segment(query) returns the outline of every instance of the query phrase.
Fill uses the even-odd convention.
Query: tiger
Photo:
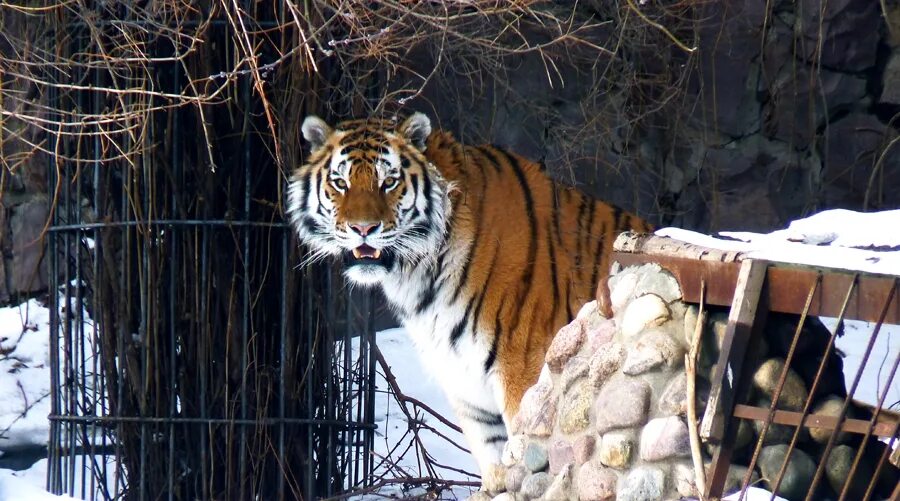
[[[558,329],[572,321],[580,306],[591,299],[600,278],[607,274],[613,239],[621,231],[651,232],[651,225],[637,216],[553,181],[543,166],[495,145],[468,146],[457,141],[451,133],[432,129],[429,117],[417,111],[405,119],[367,118],[342,121],[333,127],[314,114],[305,118],[300,129],[310,150],[305,163],[292,171],[288,181],[286,212],[300,242],[309,247],[309,261],[332,256],[343,260],[343,272],[350,285],[380,287],[393,311],[410,336],[424,365],[446,394],[481,473],[499,462],[523,393],[538,380],[548,346]]]

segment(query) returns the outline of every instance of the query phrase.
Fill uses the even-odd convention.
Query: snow
[[[704,246],[744,252],[750,257],[787,262],[900,276],[900,210],[866,214],[843,210],[831,210],[794,222],[788,228],[770,233],[724,232],[717,238],[675,228],[663,228],[656,233]],[[49,310],[37,300],[30,300],[20,305],[0,309],[0,405],[0,451],[46,444],[49,426],[46,416],[49,412]],[[388,393],[384,375],[379,368],[377,378],[375,455],[392,461],[376,462],[376,475],[384,474],[387,478],[428,476],[435,475],[448,480],[473,481],[477,468],[471,456],[453,443],[466,447],[464,437],[421,409],[415,418],[426,426],[417,430],[422,444],[417,446],[407,418],[396,399]],[[377,333],[377,342],[401,389],[407,396],[420,400],[445,417],[454,420],[452,411],[441,390],[423,366],[410,339],[401,328]],[[888,386],[887,373],[900,345],[900,326],[885,325],[878,337],[855,397],[863,402],[876,403],[882,390],[890,388],[884,405],[895,407],[900,400],[900,384],[895,381]],[[28,470],[17,472],[0,469],[0,501],[55,501],[76,499],[48,494],[44,490],[47,461],[41,460]],[[849,387],[859,365],[873,325],[849,320],[845,326],[845,335],[837,339],[837,348],[846,354],[844,368]],[[361,500],[413,496],[424,492],[395,485],[352,499]],[[455,487],[440,493],[440,499],[465,499],[475,488]],[[90,320],[85,314],[83,320],[87,339],[81,347],[89,354],[94,336]],[[769,499],[770,493],[752,486],[745,500]],[[425,471],[422,459],[426,451],[436,466],[433,472]],[[834,329],[834,319],[822,318],[827,327]],[[355,339],[351,348],[357,354],[359,339]],[[109,461],[106,457],[98,456],[94,460]],[[733,494],[725,500],[738,499]]]
[[[50,409],[49,310],[35,299],[14,307],[0,308],[0,355],[0,393],[0,452],[20,449],[25,447],[46,445],[48,438],[48,416]]]
[[[900,210],[866,213],[837,209],[822,212],[807,218],[792,222],[787,229],[764,234],[745,232],[720,232],[721,236],[732,240],[727,240],[677,228],[665,228],[658,230],[656,234],[695,244],[724,250],[745,252],[746,257],[782,262],[900,276]]]
[[[388,391],[389,387],[380,366],[376,378],[377,393],[375,397],[376,416],[375,421],[377,426],[374,450],[377,459],[390,457],[391,461],[376,462],[375,477],[385,474],[385,478],[432,476],[421,467],[413,433],[409,432],[410,424],[397,401]],[[405,395],[424,402],[436,412],[452,421],[456,421],[453,412],[441,389],[423,366],[410,338],[401,327],[376,333],[376,342],[397,382],[399,388]],[[463,436],[427,413],[421,412],[416,418],[436,431],[423,428],[419,430],[422,447],[433,459],[434,463],[477,474],[478,469],[472,456],[466,451],[452,444],[450,440],[466,448],[466,443]],[[405,490],[400,485],[387,487],[371,495],[354,497],[355,500],[382,499],[387,495],[408,496],[423,493],[418,490]],[[436,468],[437,475],[446,480],[476,481],[478,477],[443,468]],[[455,487],[449,492],[443,492],[441,499],[466,499],[475,488]],[[359,338],[354,338],[353,351],[358,354]],[[391,467],[391,463],[396,463],[396,468]]]

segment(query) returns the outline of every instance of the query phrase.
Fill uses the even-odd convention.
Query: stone
[[[696,485],[696,478],[692,462],[679,461],[673,464],[671,471],[673,485],[677,493],[683,497],[698,497],[698,491]]]
[[[781,483],[775,494],[790,499],[803,499],[815,473],[816,466],[812,459],[803,451],[795,448],[792,452],[788,465]],[[758,465],[763,478],[768,479],[771,487],[779,472],[789,446],[783,444],[762,447],[759,457]]]
[[[517,501],[518,498],[515,495],[508,492],[504,492],[499,494],[494,497],[492,501]]]
[[[571,464],[575,463],[574,450],[571,443],[563,439],[558,439],[551,444],[549,451],[549,472],[555,475],[562,471],[567,464]]]
[[[571,485],[574,467],[572,464],[568,464],[563,467],[561,472],[555,476],[552,482],[547,489],[542,499],[549,501],[570,501],[572,497],[571,494]]]
[[[560,412],[559,421],[559,427],[564,433],[571,434],[579,432],[585,429],[589,423],[589,412],[593,402],[594,390],[593,386],[587,381],[583,381],[577,385],[574,389],[565,396]]]
[[[634,441],[630,433],[626,432],[611,432],[603,435],[601,439],[601,443],[598,455],[598,459],[602,465],[618,469],[622,469],[626,468],[630,465],[634,446]]]
[[[532,441],[525,447],[522,461],[523,465],[532,472],[536,472],[546,470],[548,463],[548,454],[546,448],[537,442]]]
[[[531,473],[525,466],[520,465],[516,465],[509,468],[506,473],[505,485],[507,492],[518,492],[521,488],[522,483],[527,475]]]
[[[584,304],[576,315],[575,319],[586,322],[595,316],[600,314],[599,308],[596,300],[592,300]]]
[[[467,498],[467,501],[492,501],[493,497],[486,492],[480,490],[477,491]]]
[[[829,484],[836,493],[841,493],[845,483],[848,479],[851,467],[855,459],[857,450],[847,445],[838,445],[832,449],[826,465],[826,474]],[[848,492],[848,499],[863,499],[869,483],[873,477],[875,471],[863,455],[854,474]]]
[[[723,489],[723,493],[728,494],[739,490],[742,485],[745,476],[748,470],[747,466],[743,466],[736,464],[731,464],[727,473]],[[692,463],[686,461],[673,468],[673,479],[677,486],[679,482],[683,482],[686,480],[677,478],[681,475],[691,475],[691,484],[694,488],[694,473]],[[711,462],[707,459],[704,465],[707,472],[707,478],[710,478],[711,470]],[[755,470],[751,476],[751,485],[757,484],[759,477]],[[684,468],[690,469],[689,473],[683,471]]]
[[[10,267],[6,270],[10,294],[25,294],[46,289],[48,285],[42,233],[49,216],[48,204],[44,198],[36,198],[15,207],[9,220],[11,235],[11,249],[12,257]]]
[[[621,377],[612,380],[601,389],[594,403],[594,415],[596,430],[601,434],[613,429],[638,426],[645,423],[649,406],[650,388],[646,382],[635,378]]]
[[[520,491],[522,495],[529,499],[537,499],[543,496],[553,481],[553,477],[545,472],[538,472],[528,476],[523,480]]]
[[[501,456],[501,463],[506,466],[511,466],[521,461],[525,451],[527,440],[527,436],[519,434],[511,436],[504,445],[504,446]]]
[[[600,387],[606,382],[608,378],[618,371],[626,357],[626,352],[624,346],[617,342],[611,342],[600,346],[592,356],[589,362],[589,379],[595,387]]]
[[[584,325],[582,321],[576,320],[560,329],[551,343],[546,353],[545,360],[552,373],[560,373],[565,365],[572,356],[576,354],[581,347],[585,337]]]
[[[582,465],[578,470],[577,481],[577,493],[579,501],[610,501],[615,500],[618,477],[616,473],[612,470],[604,467],[596,461],[592,461]]]
[[[620,326],[620,331],[624,337],[629,338],[634,337],[648,327],[660,325],[670,318],[670,313],[666,304],[660,297],[655,294],[647,294],[633,300],[627,305],[623,314]]]
[[[882,77],[882,91],[879,100],[881,103],[900,104],[900,51],[894,51],[889,58],[884,70]]]
[[[586,334],[586,351],[588,355],[595,353],[599,348],[614,339],[616,332],[616,322],[612,319],[604,319],[593,328],[589,329]]]
[[[573,443],[573,451],[576,464],[580,465],[585,463],[590,460],[593,455],[595,448],[596,440],[594,436],[589,434],[587,435],[583,435],[577,438]]]
[[[681,418],[674,416],[652,419],[644,427],[641,433],[640,444],[640,458],[645,461],[659,461],[671,458],[690,455],[690,444],[689,435],[686,423]]]
[[[658,403],[658,408],[661,413],[665,415],[686,415],[688,399],[687,396],[687,378],[685,372],[680,372],[667,384],[659,398]]]
[[[642,265],[630,267],[617,274],[613,275],[609,278],[610,298],[614,310],[618,311],[627,304],[629,300],[651,293],[660,297],[665,303],[670,303],[681,298],[681,292],[677,280],[656,263],[650,263]]]
[[[626,351],[628,355],[622,366],[622,371],[626,374],[636,376],[647,372],[663,365],[671,367],[679,363],[683,363],[685,350],[683,346],[672,338],[664,329],[652,329],[642,334]]]
[[[843,405],[843,399],[835,395],[831,395],[824,400],[816,404],[813,408],[812,413],[836,417],[838,416]],[[832,430],[825,428],[809,428],[809,436],[816,442],[823,444],[827,443],[832,434]],[[846,443],[853,435],[846,432],[839,432],[838,436],[835,443],[838,444]],[[855,409],[852,405],[848,409],[846,418],[851,419],[859,417]]]
[[[654,501],[662,498],[665,481],[665,474],[662,469],[650,466],[639,466],[630,471],[620,484],[618,485],[616,501]]]
[[[766,445],[787,444],[791,441],[796,428],[791,426],[774,423],[770,423],[766,431],[766,435],[763,444]],[[753,420],[752,425],[753,431],[756,437],[760,436],[764,423],[763,421],[757,421]],[[761,397],[754,402],[756,406],[768,409],[771,405],[770,401]],[[802,442],[807,440],[809,435],[807,429],[802,428],[797,442]]]
[[[782,410],[801,411],[808,395],[806,386],[802,379],[793,370],[789,369],[778,402],[778,409]],[[769,358],[755,372],[753,376],[753,386],[760,392],[771,400],[784,366],[784,360],[780,358]]]
[[[563,370],[561,378],[561,386],[563,392],[568,392],[574,384],[587,376],[589,371],[589,358],[585,356],[575,356],[568,362]]]
[[[557,400],[553,395],[553,389],[552,382],[547,380],[540,381],[526,391],[522,399],[517,417],[518,425],[514,431],[523,432],[531,436],[546,437],[552,432],[557,412]]]
[[[488,466],[485,470],[481,472],[482,489],[493,494],[504,492],[506,487],[506,480],[507,468],[501,464],[493,464]]]

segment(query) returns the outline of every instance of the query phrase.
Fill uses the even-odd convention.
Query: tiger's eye
[[[333,183],[335,187],[341,190],[345,190],[347,189],[347,185],[346,181],[340,178],[338,178],[333,180]]]
[[[393,188],[397,183],[397,179],[395,178],[386,178],[383,183],[382,186],[385,190]]]

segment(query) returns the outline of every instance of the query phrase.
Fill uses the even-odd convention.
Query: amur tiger
[[[301,241],[312,249],[313,257],[342,256],[347,279],[356,284],[379,285],[415,344],[425,365],[446,392],[481,471],[499,461],[509,426],[525,390],[537,381],[551,337],[593,296],[599,278],[607,273],[612,241],[623,230],[649,231],[650,226],[640,218],[552,181],[538,164],[494,146],[467,146],[456,141],[449,132],[433,131],[428,116],[416,112],[401,123],[377,118],[345,121],[332,127],[316,116],[306,117],[301,132],[311,148],[307,161],[291,175],[288,193],[288,216]]]

